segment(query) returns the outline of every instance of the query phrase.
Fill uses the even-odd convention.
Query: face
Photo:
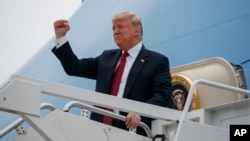
[[[136,38],[136,34],[138,34],[138,32],[136,28],[132,27],[132,26],[129,21],[130,20],[123,19],[121,20],[117,20],[113,21],[113,25],[112,30],[113,28],[113,34],[114,40],[118,47],[123,50],[128,50],[138,43],[138,39]]]

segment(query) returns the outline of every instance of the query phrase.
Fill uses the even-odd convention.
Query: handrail
[[[7,126],[1,130],[0,131],[0,138],[1,138],[17,127],[19,126],[24,122],[25,122],[23,118],[19,117],[21,118],[19,118],[11,123]],[[48,103],[41,103],[40,109],[43,110],[43,109],[47,109],[51,111],[55,110],[55,108],[52,104]]]
[[[94,112],[108,116],[124,121],[126,120],[126,117],[115,113],[113,112],[112,112],[99,108],[76,101],[71,101],[69,102],[64,106],[63,111],[68,112],[71,108],[76,107],[80,108],[84,109],[83,108],[88,110]],[[145,123],[141,122],[140,121],[138,126],[142,127],[145,131],[147,135],[147,137],[153,137],[151,130]]]
[[[250,96],[250,91],[235,87],[223,84],[216,82],[211,81],[207,80],[199,79],[197,80],[195,80],[191,86],[187,97],[185,105],[180,118],[179,123],[179,127],[178,125],[177,130],[175,136],[174,141],[178,141],[178,139],[180,132],[182,126],[184,121],[187,117],[187,114],[189,110],[189,106],[190,106],[195,89],[199,83],[200,84],[207,85],[207,86],[214,87],[219,89],[223,89],[228,91],[232,91],[237,93],[246,95]]]
[[[179,118],[182,112],[180,111],[168,108],[150,104],[136,101],[122,98],[119,98],[98,92],[94,91],[71,86],[52,82],[36,79],[20,75],[13,75],[12,78],[12,82],[17,82],[16,86],[23,83],[27,83],[31,86],[29,87],[37,85],[41,88],[41,93],[53,96],[67,99],[71,100],[75,100],[81,102],[88,103],[102,107],[109,108],[113,108],[118,109],[122,111],[129,112],[134,112],[153,119],[157,119],[169,121],[176,122]],[[29,91],[25,89],[25,90],[22,89],[24,94],[25,92],[29,94]]]

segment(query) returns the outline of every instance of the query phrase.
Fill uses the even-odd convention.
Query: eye
[[[121,29],[123,29],[125,27],[121,25],[117,25],[119,26],[116,28]]]
[[[121,25],[116,25],[118,26],[113,26],[112,29],[113,31],[117,29],[120,30],[125,28],[125,26]]]

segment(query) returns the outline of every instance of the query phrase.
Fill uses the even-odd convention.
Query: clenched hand
[[[66,34],[70,29],[69,22],[66,20],[58,20],[54,22],[54,29],[56,37],[57,38],[59,38],[66,35]]]

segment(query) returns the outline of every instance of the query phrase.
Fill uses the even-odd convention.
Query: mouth
[[[122,37],[119,35],[115,35],[115,37],[114,35],[115,39],[120,39]]]
[[[121,40],[122,40],[122,37],[120,36],[115,36],[114,38],[116,41]]]

